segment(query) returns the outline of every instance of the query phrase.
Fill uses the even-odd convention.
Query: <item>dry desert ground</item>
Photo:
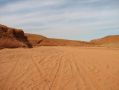
[[[12,49],[4,49],[0,50],[0,90],[119,90],[119,49],[113,48],[90,47],[78,47],[58,46],[42,46],[40,47],[32,48],[30,49],[26,48],[26,49],[22,48]]]

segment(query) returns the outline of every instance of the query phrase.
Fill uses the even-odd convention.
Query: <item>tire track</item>
[[[75,82],[79,85],[77,86],[77,90],[81,89],[82,90],[84,89],[84,90],[87,90],[87,89],[85,89],[85,88],[87,88],[86,84],[87,85],[87,83],[84,76],[82,74],[81,70],[77,66],[74,59],[72,60],[72,59],[69,60],[71,61],[71,65],[73,67],[73,71],[75,74],[74,76],[76,78]],[[89,88],[91,87],[88,86],[88,90],[90,90]],[[83,86],[85,86],[85,88]],[[70,57],[72,58],[71,56]],[[77,79],[78,79],[78,82]],[[73,57],[74,58],[74,57]],[[78,75],[78,76],[77,76]],[[83,89],[82,88],[83,88]]]
[[[82,63],[82,60],[80,60],[80,64],[78,64],[77,60],[79,59],[74,56],[77,56],[73,54],[72,57],[76,58],[74,60],[74,62],[76,67],[78,71],[79,73],[80,71],[80,75],[81,74],[83,79],[87,86],[88,84],[88,88],[91,88],[90,89],[91,90],[104,90],[97,84],[99,83],[94,82],[90,74],[87,70],[86,67],[82,66],[84,65],[86,65]],[[88,74],[88,77],[85,76]],[[87,72],[88,72],[88,73],[87,74]],[[94,75],[93,74],[93,76],[94,76]],[[96,87],[95,88],[95,86],[96,86]],[[89,89],[88,89],[88,90],[89,90]]]
[[[23,85],[23,81],[26,81],[21,79],[25,77],[24,76],[30,71],[30,64],[27,69],[18,77],[17,77],[15,81],[18,82],[20,80],[21,83],[18,83],[18,85],[16,84],[17,87],[21,87]]]
[[[16,61],[14,66],[8,74],[6,79],[4,83],[5,83],[3,86],[2,90],[8,90],[9,89],[7,83],[8,85],[9,81],[11,78],[18,64],[20,60],[20,59]]]
[[[77,49],[78,47],[72,48],[74,47],[39,47],[39,49],[32,49],[28,51],[30,52],[24,52],[27,51],[23,49],[23,52],[20,48],[21,52],[19,53],[17,49],[18,53],[14,52],[16,53],[14,59],[10,61],[10,60],[5,57],[0,56],[3,60],[0,63],[1,67],[5,68],[0,72],[4,72],[0,74],[0,90],[112,90],[117,90],[119,89],[118,84],[118,70],[119,72],[118,65],[118,58],[117,54],[115,54],[114,55],[114,51],[109,53],[105,53],[106,51],[100,54],[96,53],[98,52],[97,48],[96,50],[88,49],[82,48],[84,49]],[[108,65],[107,64],[113,65],[108,70],[108,72],[106,72],[106,66],[102,66],[104,65]],[[98,57],[102,55],[104,53],[104,56],[98,59]],[[96,66],[95,67],[91,68],[90,69],[90,65]],[[111,60],[110,61],[109,63],[106,59],[107,59]],[[97,61],[93,62],[94,59],[98,60]],[[109,58],[104,57],[109,55]],[[9,53],[8,52],[7,57],[9,57]],[[94,56],[94,54],[95,53],[98,55]],[[6,61],[3,62],[4,58]],[[6,72],[2,71],[4,70],[8,72]],[[106,75],[106,74],[110,74],[111,75]],[[115,51],[115,53],[117,53],[117,51]],[[7,68],[12,67],[9,69]],[[22,57],[19,56],[23,55],[22,56]],[[103,60],[99,61],[101,59]],[[6,65],[6,66],[2,66],[4,65]],[[110,54],[112,53],[113,55]],[[105,60],[104,62],[103,59]],[[101,80],[98,79],[100,78]]]
[[[67,60],[67,65],[68,63],[71,71],[72,77],[73,78],[71,78],[67,81],[68,82],[64,84],[61,90],[67,90],[65,88],[69,85],[74,77],[74,74],[72,65],[71,60]]]
[[[46,84],[45,85],[49,87],[49,84],[47,82],[46,77],[44,77],[39,67],[31,55],[31,59],[34,65],[35,68],[36,66],[37,72],[38,70],[40,77],[44,80],[42,81]],[[43,90],[44,90],[44,89],[43,88]]]
[[[60,88],[60,84],[62,84],[62,79],[64,76],[63,69],[64,71],[64,55],[62,54],[59,60],[60,60],[58,66],[57,72],[56,72],[54,80],[53,79],[52,83],[50,87],[50,90],[60,90],[61,86]],[[58,55],[58,57],[59,57],[59,56]]]
[[[57,77],[60,70],[61,65],[62,61],[62,56],[61,56],[58,63],[58,67],[53,80],[49,88],[49,90],[52,90],[53,86],[55,83],[55,81]]]

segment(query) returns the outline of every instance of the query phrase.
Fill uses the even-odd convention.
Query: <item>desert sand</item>
[[[111,48],[83,47],[53,46],[42,46],[40,47],[35,48],[27,49],[29,48],[23,49],[25,48],[9,49],[4,49],[0,50],[0,90],[119,90],[119,49]]]

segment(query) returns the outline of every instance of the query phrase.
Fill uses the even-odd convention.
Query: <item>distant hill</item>
[[[46,38],[48,39],[45,39],[38,45],[43,46],[91,46],[93,44],[83,41],[70,40],[60,39]]]
[[[35,34],[25,33],[25,35],[30,43],[31,45],[35,46],[41,43],[41,41],[45,40],[46,38],[47,40],[47,37],[43,37],[45,36]]]
[[[92,40],[91,43],[93,43],[97,45],[103,46],[114,47],[119,47],[119,35],[109,35],[111,36],[107,36],[103,38]]]
[[[97,46],[112,47],[119,47],[119,35],[106,36],[106,37],[98,39],[92,40],[90,42],[80,41],[72,40],[58,39],[50,38],[40,35],[32,34],[28,33],[24,33],[23,30],[19,29],[17,29],[5,26],[0,24],[0,48],[10,48],[25,47],[40,46],[85,46],[83,47],[87,46],[85,47],[90,46]]]
[[[80,41],[70,40],[60,39],[48,38],[41,35],[31,34],[27,34],[29,33],[25,34],[27,37],[27,38],[32,45],[35,46],[91,46],[92,44],[88,42]]]
[[[0,24],[0,48],[10,48],[25,47],[40,46],[90,46],[91,44],[87,42],[81,41],[70,40],[60,39],[47,38],[47,37],[40,35],[32,34],[28,33],[24,33],[23,30],[19,29],[17,29],[5,26]]]

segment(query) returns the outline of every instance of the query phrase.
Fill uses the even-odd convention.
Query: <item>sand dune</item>
[[[111,35],[107,36],[103,38],[91,40],[91,43],[94,43],[95,45],[107,47],[119,47],[119,35]]]
[[[58,39],[45,37],[41,35],[33,34],[25,34],[27,37],[29,42],[34,46],[94,46],[94,44],[90,42],[82,41],[70,40],[62,39]]]
[[[21,48],[17,49],[6,49],[0,50],[0,90],[119,90],[119,49],[103,48],[93,48],[69,47],[63,46],[65,47],[57,46],[51,47],[45,46],[47,47],[41,47],[29,49],[25,49]]]
[[[119,35],[110,35],[99,39],[95,39],[91,41],[91,42],[103,44],[104,43],[119,43]]]
[[[91,40],[90,42],[82,41],[70,40],[62,39],[58,39],[45,37],[41,35],[31,34],[26,34],[27,37],[29,42],[34,46],[79,46],[83,47],[81,46],[88,47],[90,46],[91,47],[97,46],[98,47],[102,46],[100,47],[117,47],[115,48],[119,47],[119,35],[110,35],[102,38]]]

